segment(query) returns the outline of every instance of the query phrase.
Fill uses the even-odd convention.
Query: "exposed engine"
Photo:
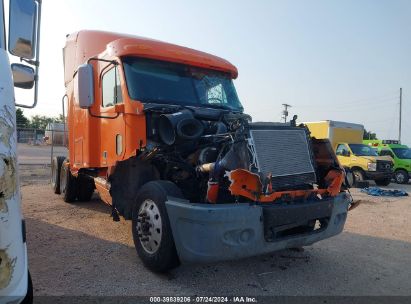
[[[227,110],[158,105],[146,106],[147,124],[147,147],[139,156],[140,159],[151,162],[159,171],[161,179],[173,181],[183,192],[184,196],[192,202],[229,203],[253,200],[259,202],[264,194],[267,201],[271,198],[278,199],[271,194],[283,191],[315,189],[325,176],[316,162],[312,143],[306,126],[296,126],[293,120],[291,124],[271,123],[252,123],[250,116],[240,113],[233,113]],[[338,169],[338,164],[335,159],[328,164],[328,169],[321,168],[327,173],[332,168]]]

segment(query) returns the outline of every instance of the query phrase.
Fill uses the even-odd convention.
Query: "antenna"
[[[402,88],[400,88],[399,103],[399,136],[398,140],[399,138],[399,143],[401,143],[401,134],[402,118]]]
[[[292,106],[288,104],[282,104],[284,107],[284,109],[282,113],[283,114],[282,117],[284,119],[284,123],[288,122],[287,121],[287,118],[289,113],[288,112],[288,108],[291,108]]]

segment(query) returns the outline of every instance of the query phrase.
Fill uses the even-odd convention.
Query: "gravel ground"
[[[43,185],[49,182],[51,178],[51,169],[50,164],[31,164],[25,165],[19,164],[19,173],[20,183],[22,186],[29,185],[34,185],[38,184]]]
[[[364,195],[357,190],[353,191],[354,198],[362,200],[361,204],[350,212],[344,232],[338,236],[318,243],[300,252],[286,250],[263,256],[236,261],[206,265],[182,266],[165,275],[154,274],[144,268],[135,251],[132,241],[130,225],[128,221],[113,222],[110,216],[110,208],[102,203],[97,196],[89,203],[65,204],[59,196],[53,194],[49,185],[27,183],[22,188],[24,213],[27,220],[29,264],[34,284],[35,295],[221,295],[248,295],[253,296],[276,295],[411,295],[411,284],[409,280],[411,272],[411,197],[389,199]],[[411,184],[406,187],[411,194]]]

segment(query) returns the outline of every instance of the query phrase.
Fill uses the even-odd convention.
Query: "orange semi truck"
[[[104,202],[112,206],[112,218],[119,221],[119,215],[132,222],[132,233],[137,253],[149,269],[160,272],[167,271],[182,262],[208,262],[246,257],[288,248],[305,246],[335,235],[343,230],[351,197],[343,189],[344,174],[328,141],[311,139],[306,125],[271,123],[255,123],[244,112],[232,82],[238,75],[237,68],[224,59],[191,49],[146,38],[99,31],[81,31],[68,36],[64,52],[65,84],[68,103],[67,116],[69,158],[55,157],[52,161],[52,182],[54,193],[61,193],[65,202],[88,201],[96,189]]]

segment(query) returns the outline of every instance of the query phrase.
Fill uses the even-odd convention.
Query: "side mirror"
[[[41,4],[43,0],[9,0],[9,38],[8,49],[11,54],[19,57],[24,61],[34,66],[34,74],[30,68],[23,65],[12,65],[12,69],[14,80],[14,85],[19,88],[30,89],[34,86],[34,101],[31,105],[16,103],[16,106],[26,108],[34,108],[38,100],[38,87],[40,39]]]
[[[37,29],[36,27],[37,23],[38,7],[34,0],[10,0],[9,9],[9,41],[8,46],[10,54],[27,59],[34,59],[36,52],[36,47]]]
[[[74,90],[75,98],[79,104],[80,108],[87,109],[91,107],[94,101],[94,96],[93,73],[93,69],[92,65],[88,64],[83,64],[78,67],[77,72],[75,76],[75,86]]]
[[[33,68],[22,64],[18,64],[12,63],[11,68],[13,76],[14,86],[20,88],[25,89],[29,89],[33,88],[35,80],[35,72]]]
[[[350,156],[350,152],[345,150],[344,150],[342,155],[346,157],[349,157]]]

